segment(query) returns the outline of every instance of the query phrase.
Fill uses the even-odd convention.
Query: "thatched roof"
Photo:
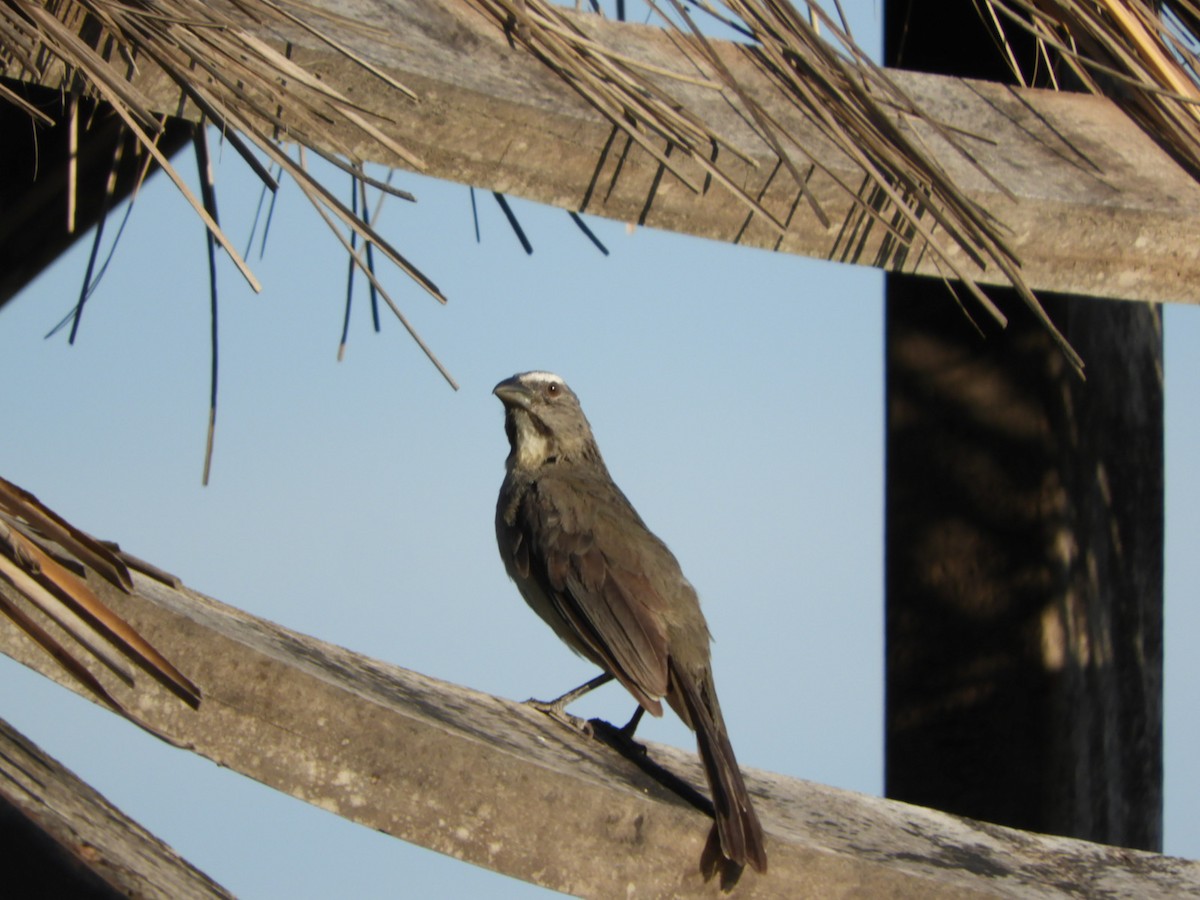
[[[785,2],[737,0],[688,6],[676,0],[648,4],[694,67],[691,73],[656,71],[591,41],[574,16],[546,0],[455,0],[460,14],[483,20],[527,55],[528,66],[549,67],[646,154],[692,189],[732,191],[758,221],[783,233],[788,225],[741,188],[727,167],[741,152],[672,94],[671,83],[700,83],[719,91],[776,154],[781,177],[791,179],[803,201],[794,214],[824,217],[821,203],[805,189],[821,158],[756,102],[714,51],[709,35],[719,30],[743,40],[757,64],[821,136],[858,164],[862,182],[838,181],[866,216],[897,245],[933,259],[946,281],[964,291],[967,313],[1004,319],[961,261],[1001,272],[1057,338],[1073,365],[1083,365],[1043,313],[999,222],[966,195],[930,152],[921,134],[933,135],[973,160],[963,138],[930,116],[856,45],[844,21],[807,2],[803,12]],[[254,275],[217,224],[213,202],[193,195],[157,143],[166,121],[139,86],[151,69],[166,76],[272,190],[281,174],[292,177],[400,320],[409,325],[368,261],[367,247],[388,259],[440,301],[438,287],[372,227],[368,217],[313,178],[290,144],[315,152],[380,190],[403,197],[404,193],[366,176],[356,149],[373,143],[407,168],[422,169],[421,157],[388,136],[376,116],[292,60],[290,37],[324,42],[395,94],[395,104],[423,102],[423,98],[333,35],[363,29],[348,18],[331,27],[335,15],[294,0],[133,0],[12,0],[0,10],[0,58],[8,74],[59,88],[60,103],[48,111],[30,102],[15,82],[0,82],[0,99],[39,121],[66,121],[73,132],[88,129],[90,100],[135,138],[147,157],[173,180],[250,283],[257,287]],[[998,48],[1016,63],[1008,41],[1015,28],[1033,34],[1039,49],[1039,70],[1018,73],[1026,81],[1059,85],[1065,71],[1075,85],[1112,96],[1193,171],[1200,171],[1195,52],[1198,7],[1189,0],[1165,1],[1161,18],[1143,0],[986,0],[978,7],[995,28]],[[680,166],[681,159],[705,174],[701,185]],[[923,128],[897,127],[896,111]],[[195,136],[198,155],[205,153],[202,129]],[[259,38],[264,29],[279,40]]]

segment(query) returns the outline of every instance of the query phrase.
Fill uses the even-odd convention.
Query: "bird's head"
[[[499,383],[492,392],[504,403],[506,414],[506,431],[511,448],[510,465],[525,469],[536,469],[546,464],[599,458],[590,426],[574,393],[559,376],[549,372],[533,371],[515,375]]]

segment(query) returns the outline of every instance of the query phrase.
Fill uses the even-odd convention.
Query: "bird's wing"
[[[653,715],[662,714],[659,699],[666,693],[668,682],[668,646],[666,624],[661,613],[665,603],[646,574],[647,567],[662,562],[646,556],[661,547],[612,483],[564,482],[545,477],[532,487],[518,514],[523,544],[530,549],[530,575],[536,578],[560,617],[588,654],[619,680]]]

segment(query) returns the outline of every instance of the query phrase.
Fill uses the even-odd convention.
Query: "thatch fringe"
[[[184,98],[195,105],[273,192],[277,186],[268,164],[292,176],[340,239],[343,228],[396,265],[442,304],[446,299],[434,283],[284,149],[283,140],[311,148],[317,135],[330,138],[332,123],[348,124],[368,140],[384,147],[415,169],[424,168],[421,159],[383,132],[374,117],[247,30],[217,6],[195,0],[138,0],[129,4],[103,0],[13,0],[0,7],[0,53],[45,80],[55,69],[62,73],[58,80],[67,97],[87,95],[106,102],[183,194],[255,291],[262,289],[251,270],[200,199],[195,196],[154,141],[162,125],[132,81],[141,63],[152,62],[177,84]],[[412,99],[412,91],[281,4],[268,0],[233,0],[233,9],[255,22],[278,28],[299,27],[322,40],[404,96]],[[350,165],[325,153],[336,165],[348,168],[358,162],[344,145],[332,143]],[[412,195],[372,179],[372,187],[410,201]],[[456,383],[426,345],[417,343],[452,386]],[[360,252],[349,257],[375,282]],[[116,76],[112,60],[125,62],[126,77]],[[268,123],[270,134],[257,123]]]
[[[685,76],[632,60],[592,42],[560,7],[545,0],[465,0],[506,31],[512,41],[558,73],[633,143],[695,192],[719,183],[745,203],[749,215],[784,233],[788,225],[746,193],[718,162],[718,148],[744,160],[745,155],[672,97],[666,85],[674,78],[713,87],[735,103],[778,158],[778,173],[793,179],[810,212],[827,225],[827,216],[805,188],[819,162],[739,86],[693,17],[696,8],[740,34],[757,63],[823,136],[860,165],[864,182],[841,185],[861,211],[851,230],[863,231],[867,223],[883,229],[896,253],[927,254],[989,317],[1004,319],[950,248],[960,251],[977,266],[999,269],[1054,335],[1070,362],[1082,372],[1082,362],[1043,313],[998,222],[961,191],[919,137],[933,132],[974,164],[963,141],[921,110],[855,43],[839,11],[837,21],[813,2],[805,2],[807,16],[785,0],[701,0],[692,8],[677,0],[648,0],[696,69]],[[148,61],[162,69],[273,190],[272,167],[296,180],[378,295],[382,296],[448,381],[452,380],[385,291],[368,259],[377,250],[443,303],[438,287],[377,233],[368,216],[338,199],[280,145],[284,139],[315,150],[317,135],[336,152],[321,154],[361,179],[360,161],[332,133],[336,122],[420,170],[423,160],[383,132],[381,119],[344,97],[238,23],[236,16],[284,33],[298,28],[323,41],[413,102],[414,92],[326,34],[312,8],[292,0],[230,0],[229,8],[192,0],[9,0],[0,6],[0,55],[43,77],[56,66],[68,105],[84,94],[106,102],[177,185],[252,286],[259,287],[245,261],[153,143],[162,126],[131,78]],[[1050,84],[1061,64],[1087,89],[1110,94],[1195,172],[1200,173],[1200,112],[1195,49],[1200,8],[1194,0],[1163,0],[1161,17],[1146,0],[975,0],[1017,70],[1005,29],[1019,26],[1035,34]],[[0,99],[46,117],[1,86]],[[407,196],[378,181],[371,184],[382,191]],[[701,185],[688,173],[697,169],[705,176]],[[123,61],[124,77],[109,63]]]
[[[981,11],[996,33],[1013,73],[1023,83],[1062,87],[1062,69],[1075,77],[1071,85],[1110,97],[1196,176],[1200,176],[1200,63],[1196,51],[1200,37],[1200,4],[1187,0],[1161,0],[1152,4],[1141,0],[982,0]],[[1038,66],[1021,68],[1007,36],[1010,27],[1032,34],[1038,47]]]

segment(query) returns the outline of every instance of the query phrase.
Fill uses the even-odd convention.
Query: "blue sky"
[[[221,396],[212,483],[200,487],[208,397],[208,296],[201,226],[165,179],[143,190],[110,272],[86,313],[76,346],[41,337],[75,301],[86,252],[78,246],[0,312],[1,471],[78,525],[178,574],[189,586],[287,626],[412,669],[511,698],[554,695],[592,675],[525,606],[503,572],[492,534],[492,513],[507,448],[493,384],[516,371],[542,367],[562,373],[580,396],[613,474],[652,528],[670,544],[700,594],[713,632],[716,675],[733,741],[742,763],[876,795],[882,790],[882,278],[875,272],[588,220],[613,253],[603,258],[561,212],[513,201],[536,251],[525,257],[489,194],[478,195],[484,241],[475,244],[467,188],[400,174],[420,203],[387,202],[380,226],[388,238],[433,278],[451,300],[443,309],[396,273],[388,281],[403,308],[462,386],[453,393],[386,312],[381,335],[372,334],[364,291],[357,295],[346,359],[336,362],[346,271],[338,247],[292,184],[283,187],[265,259],[251,261],[267,290],[253,296],[227,261],[221,265]],[[0,713],[222,884],[244,897],[528,896],[544,892],[363,829],[165,745],[1,657]],[[1190,387],[1200,382],[1200,310],[1166,309],[1167,441],[1167,850],[1200,858],[1198,726],[1189,703],[1200,665],[1190,645],[1200,633],[1194,590],[1200,568],[1188,538],[1200,524],[1200,482],[1189,464],[1200,452]],[[225,148],[217,171],[222,220],[240,246],[249,228],[258,189],[235,153]],[[617,687],[590,696],[578,711],[622,721],[632,704]],[[692,748],[691,734],[670,717],[643,724],[643,736]],[[870,40],[873,4],[859,3],[857,32]]]

